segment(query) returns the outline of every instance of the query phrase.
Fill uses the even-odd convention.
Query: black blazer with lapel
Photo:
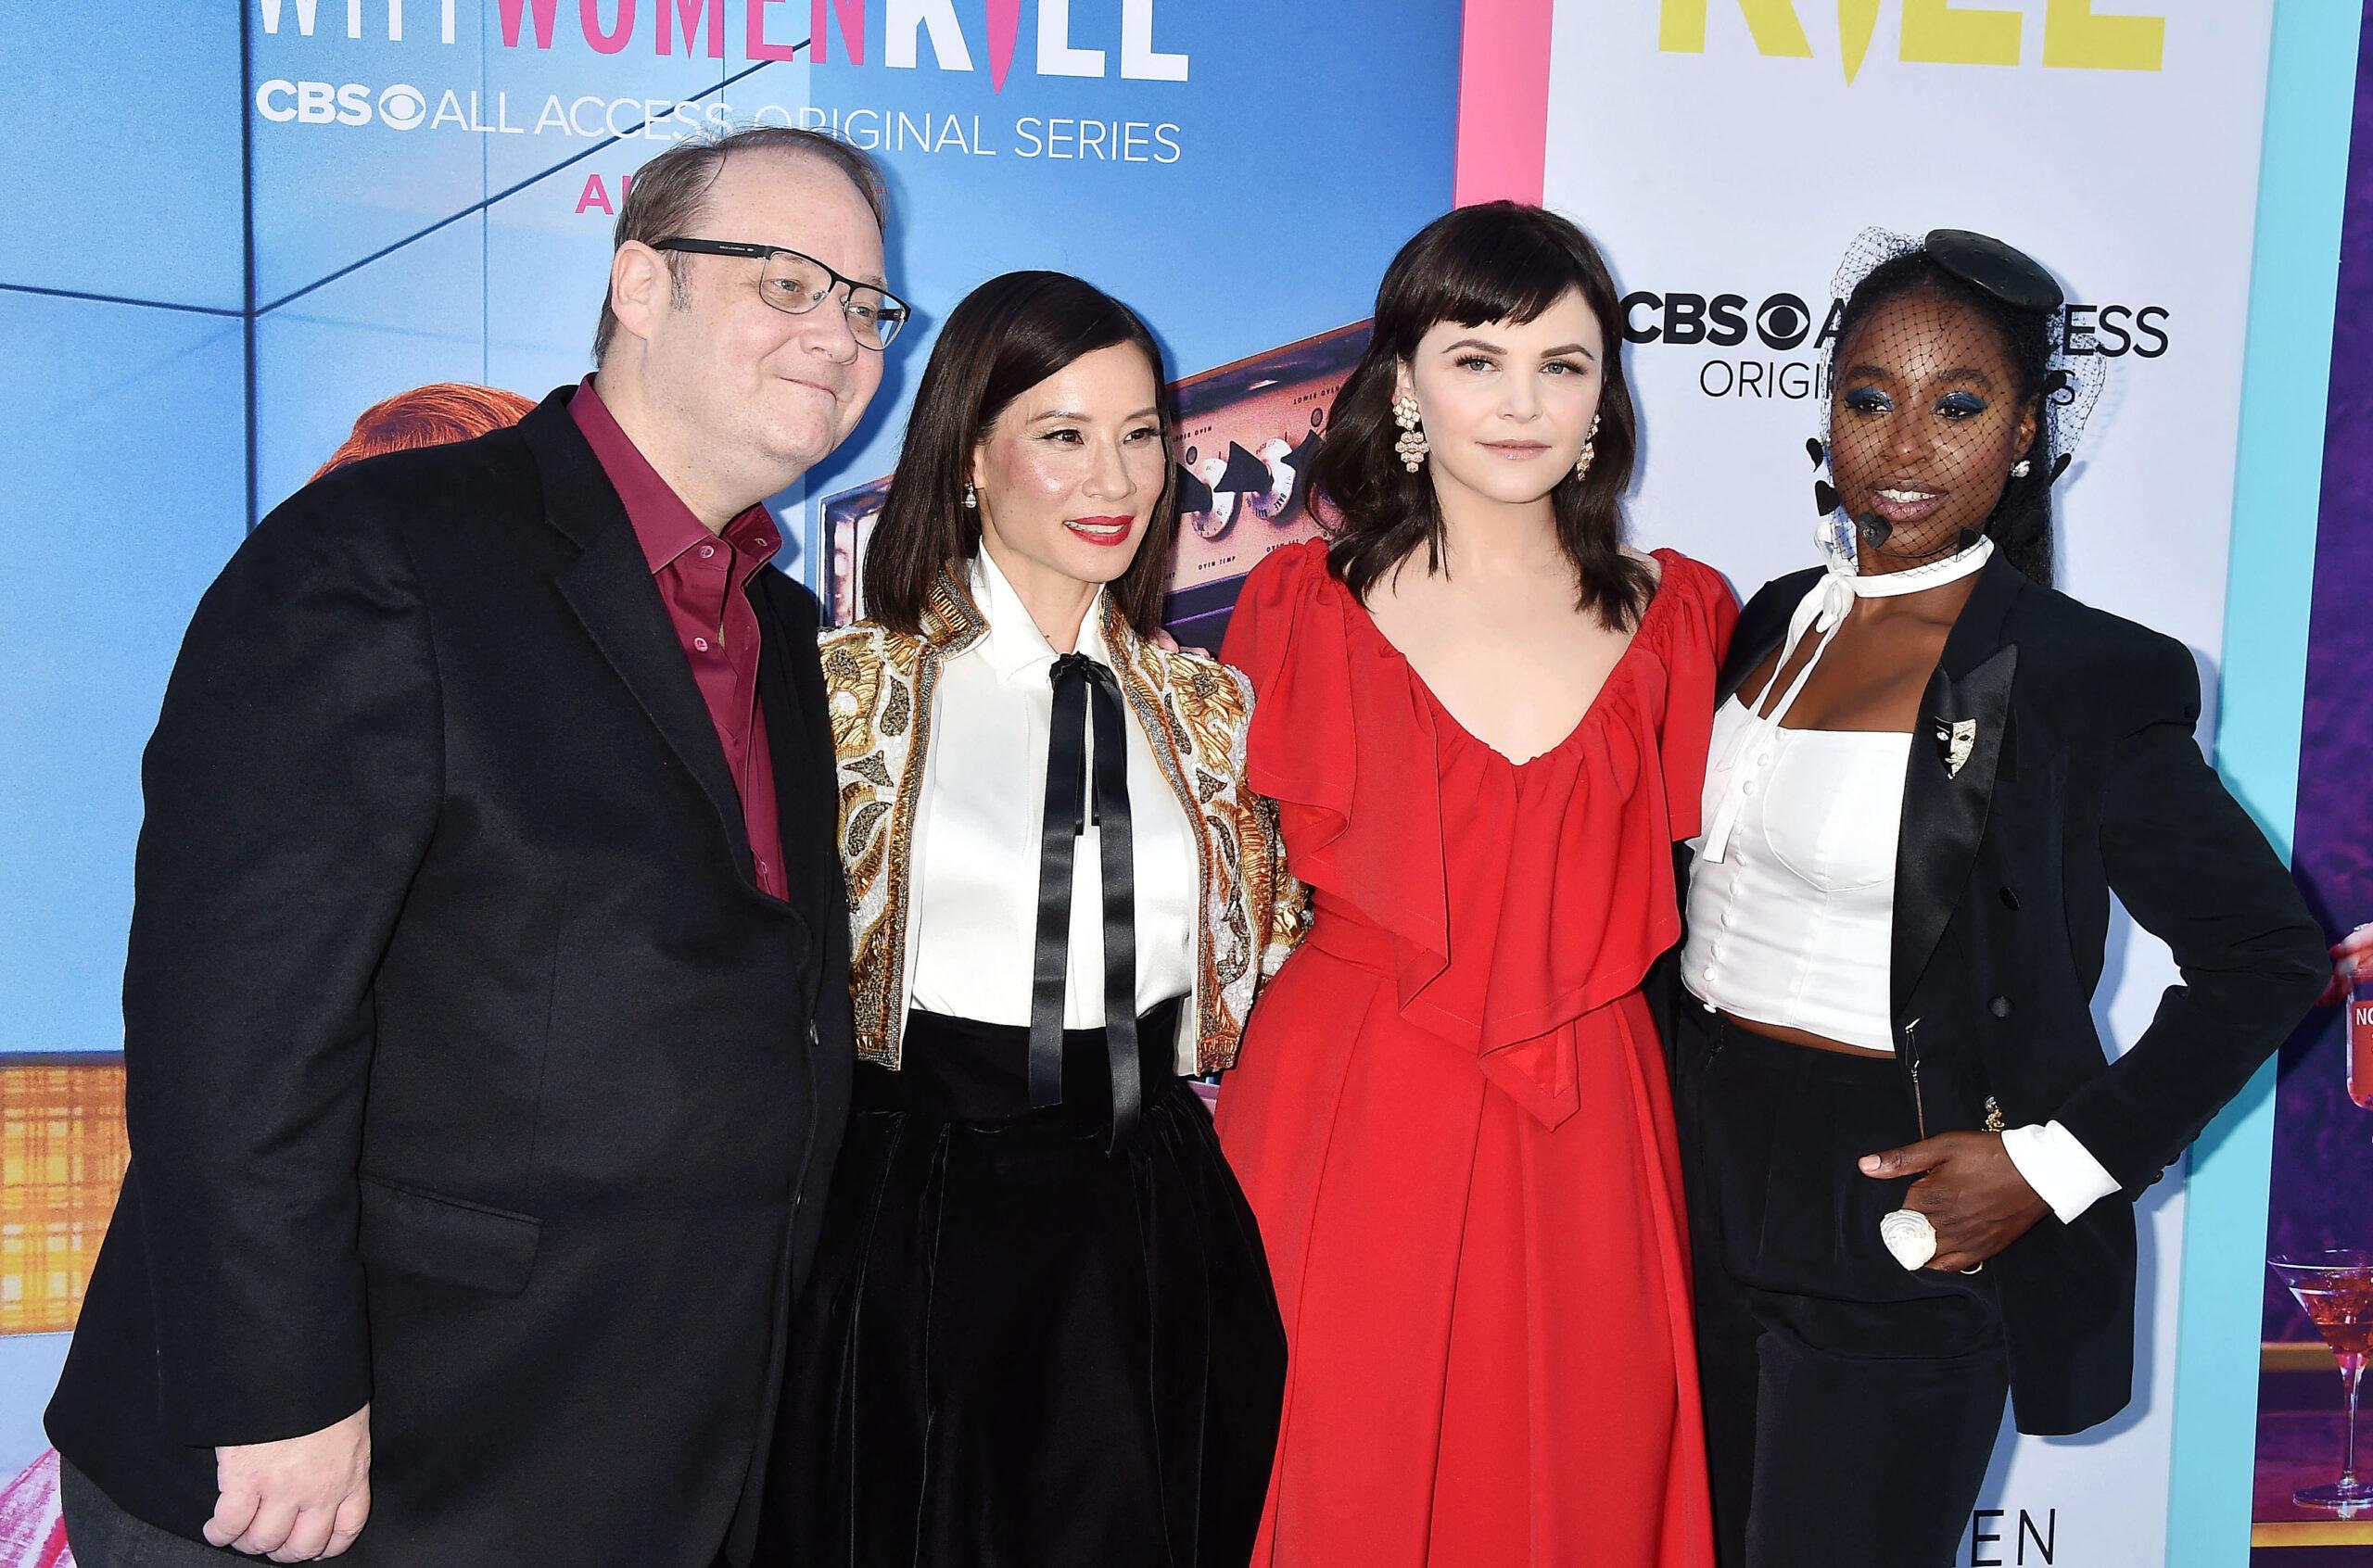
[[[148,750],[124,1005],[132,1166],[47,1421],[60,1450],[135,1515],[194,1536],[214,1504],[213,1447],[304,1435],[372,1404],[374,1513],[349,1562],[709,1566],[729,1534],[745,1546],[773,1422],[791,1302],[812,1252],[850,1094],[845,922],[814,598],[772,571],[751,581],[764,643],[759,686],[777,778],[789,903],[756,887],[734,782],[624,510],[560,393],[510,431],[350,466],[305,487],[243,543],[195,614]]]
[[[2031,582],[1998,553],[1984,567],[1924,691],[1910,750],[1898,849],[1891,963],[1895,1047],[1929,1133],[2001,1126],[2061,1120],[2124,1187],[2067,1226],[2049,1217],[1988,1265],[2003,1311],[2018,1426],[2026,1433],[2070,1434],[2108,1419],[2131,1398],[2136,1242],[2131,1200],[2158,1179],[2310,1007],[2328,973],[2321,936],[2283,865],[2204,760],[2193,734],[2200,709],[2197,671],[2181,643]],[[2184,982],[2166,990],[2152,1023],[2114,1064],[2105,1061],[2089,1007],[2103,965],[2113,892],[2141,926],[2169,943]],[[1717,692],[1724,702],[1785,638],[1791,616],[1820,575],[1818,568],[1768,583],[1743,611]]]

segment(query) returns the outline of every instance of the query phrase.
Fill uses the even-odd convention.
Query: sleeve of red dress
[[[1684,557],[1669,555],[1662,591],[1679,594],[1666,653],[1668,684],[1658,743],[1673,841],[1694,838],[1702,829],[1702,798],[1719,670],[1738,618],[1738,605],[1726,582],[1710,568]]]
[[[1313,891],[1333,895],[1404,944],[1399,955],[1403,995],[1415,994],[1447,962],[1448,921],[1439,789],[1431,719],[1413,691],[1411,679],[1378,637],[1351,635],[1356,602],[1329,572],[1325,541],[1312,540],[1277,549],[1249,575],[1234,613],[1223,656],[1250,678],[1257,697],[1248,733],[1246,778],[1255,790],[1275,801],[1290,868]]]
[[[1305,854],[1339,836],[1351,813],[1351,713],[1343,699],[1351,687],[1339,609],[1330,621],[1321,601],[1327,585],[1325,544],[1309,540],[1275,550],[1250,573],[1234,609],[1221,657],[1250,679],[1256,700],[1248,730],[1246,777],[1253,790],[1277,802],[1320,815],[1320,830],[1294,846]]]

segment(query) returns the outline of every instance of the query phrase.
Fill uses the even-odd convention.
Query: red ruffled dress
[[[1718,664],[1737,613],[1727,585],[1704,564],[1666,550],[1660,588],[1596,702],[1564,742],[1519,765],[1465,732],[1327,568],[1323,542],[1280,549],[1251,574],[1235,611],[1224,656],[1250,675],[1258,698],[1248,742],[1248,781],[1279,802],[1289,867],[1314,890],[1315,925],[1258,1004],[1217,1112],[1223,1145],[1260,1220],[1290,1344],[1286,1410],[1255,1568],[1704,1568],[1713,1562],[1691,1325],[1681,1178],[1664,1057],[1639,989],[1652,961],[1679,936],[1671,846],[1696,833]]]

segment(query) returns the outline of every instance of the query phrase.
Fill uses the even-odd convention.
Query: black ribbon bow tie
[[[1127,790],[1127,749],[1120,685],[1112,670],[1081,653],[1058,657],[1050,673],[1054,691],[1043,818],[1028,1062],[1029,1104],[1037,1108],[1062,1101],[1063,1015],[1069,956],[1076,841],[1089,818],[1087,726],[1093,716],[1093,800],[1100,850],[1106,1036],[1110,1071],[1112,1115],[1110,1148],[1119,1148],[1134,1127],[1141,1107],[1136,1005],[1135,908],[1132,826]]]

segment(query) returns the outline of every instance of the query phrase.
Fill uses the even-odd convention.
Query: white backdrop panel
[[[1818,433],[1817,346],[1838,257],[1863,226],[1976,228],[2029,249],[2061,276],[2112,360],[2108,388],[2058,494],[2062,585],[2079,597],[2170,633],[2192,648],[2211,693],[2219,662],[2243,335],[2270,27],[2270,0],[2116,0],[2122,17],[2077,0],[1971,6],[1916,0],[1566,0],[1555,8],[1544,197],[1600,240],[1631,302],[1631,364],[1644,423],[1643,460],[1631,513],[1636,540],[1680,547],[1716,564],[1745,596],[1769,577],[1815,561],[1808,437]],[[2170,1182],[2144,1205],[2144,1297],[2136,1405],[2110,1426],[2075,1440],[2005,1440],[1973,1522],[1955,1561],[2075,1568],[2144,1568],[2163,1562],[2182,1200]],[[2137,1036],[2175,972],[2164,946],[2119,917],[2097,1016],[2119,1046]]]

